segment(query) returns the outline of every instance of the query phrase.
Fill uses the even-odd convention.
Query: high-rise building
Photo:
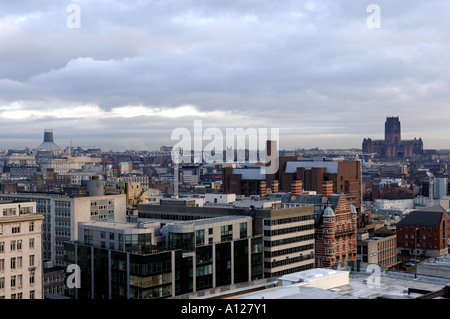
[[[364,138],[362,145],[362,149],[364,153],[377,153],[379,157],[396,158],[403,158],[423,154],[423,143],[421,138],[412,140],[402,140],[401,135],[401,127],[399,117],[387,117],[385,124],[385,136],[384,140],[373,140],[370,138]]]
[[[40,214],[36,214],[36,203],[32,202],[6,202],[0,204],[0,299],[43,299],[43,293],[42,280],[43,276],[42,255],[42,221],[44,217]]]

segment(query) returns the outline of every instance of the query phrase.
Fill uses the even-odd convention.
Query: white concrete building
[[[77,240],[78,234],[78,222],[99,220],[120,221],[126,221],[126,194],[114,195],[79,197],[71,197],[53,194],[25,193],[19,194],[0,194],[0,200],[29,201],[36,202],[36,211],[45,217],[42,228],[43,236],[42,245],[44,261],[53,261],[56,266],[64,266],[64,241],[70,241]]]
[[[230,204],[235,201],[236,201],[236,195],[234,194],[220,194],[210,193],[206,193],[205,196],[205,203],[224,204]]]
[[[404,199],[394,200],[376,199],[374,202],[374,208],[382,209],[386,209],[405,210],[411,210],[415,209],[414,199]]]
[[[36,212],[36,203],[32,202],[12,202],[10,203],[0,203],[0,299],[43,299],[43,288],[42,283],[43,279],[42,246],[42,221],[44,217]]]

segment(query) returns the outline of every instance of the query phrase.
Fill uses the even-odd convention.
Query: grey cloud
[[[33,16],[23,22],[9,25],[7,31],[0,34],[0,106],[23,100],[26,109],[53,108],[91,104],[98,105],[106,112],[125,105],[141,105],[149,108],[176,107],[183,105],[194,105],[202,112],[225,110],[253,120],[248,125],[280,127],[290,134],[347,134],[364,137],[380,132],[385,115],[399,115],[408,130],[426,134],[433,125],[422,122],[435,120],[432,113],[448,114],[448,73],[448,21],[445,17],[450,5],[443,1],[377,1],[382,10],[382,28],[377,31],[366,27],[368,1],[226,1],[166,1],[77,1],[81,9],[82,29],[68,29],[65,24],[67,3],[56,1],[19,1],[0,4],[0,25],[22,15]],[[171,119],[146,117],[126,119],[109,118],[84,120],[66,118],[63,124],[61,119],[48,117],[39,119],[26,119],[36,125],[48,122],[75,132],[82,126],[84,136],[91,133],[102,139],[114,134],[125,136],[163,136],[177,126],[190,124],[193,118]],[[210,119],[214,125],[241,125],[236,119]],[[426,108],[432,110],[424,117],[416,116]],[[120,123],[128,125],[122,130]]]

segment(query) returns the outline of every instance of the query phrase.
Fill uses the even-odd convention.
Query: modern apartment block
[[[252,217],[254,236],[263,236],[264,245],[264,277],[268,278],[314,268],[314,206],[310,205],[288,208],[281,208],[281,202],[268,200],[255,200],[248,203],[236,202],[228,205],[223,204],[217,205],[212,204],[199,207],[172,205],[154,205],[142,204],[138,206],[139,212],[139,217],[144,218],[190,220],[228,216],[242,215]]]
[[[79,223],[79,240],[75,242],[65,243],[66,255],[66,265],[75,264],[80,266],[81,273],[80,288],[66,289],[66,295],[80,299],[154,299],[171,297],[225,285],[230,285],[263,278],[262,241],[261,236],[252,236],[252,218],[247,216],[227,216],[189,221],[167,221],[149,220],[136,223],[118,223],[103,221]]]
[[[85,221],[99,220],[122,221],[126,220],[126,194],[114,195],[80,197],[72,197],[58,194],[46,193],[18,193],[14,194],[0,194],[0,200],[7,201],[11,201],[36,202],[36,213],[44,215],[42,228],[43,236],[42,245],[43,261],[53,261],[55,266],[64,266],[64,248],[63,243],[66,241],[77,240],[78,232],[78,222]]]
[[[0,204],[0,299],[43,299],[42,277],[43,275],[42,256],[42,222],[44,217],[36,212],[36,203],[30,202],[5,202]]]

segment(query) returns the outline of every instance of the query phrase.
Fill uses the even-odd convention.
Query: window
[[[5,287],[5,278],[4,277],[0,277],[0,289],[4,289]]]
[[[3,233],[3,225],[0,225],[0,235],[4,234]]]
[[[17,257],[17,265],[16,263],[17,268],[22,268],[22,257],[20,256],[21,257]]]
[[[3,209],[3,216],[12,216],[16,215],[16,208],[7,208]]]
[[[29,222],[29,231],[32,232],[34,231],[34,222]]]
[[[29,241],[29,248],[32,249],[34,248],[34,238],[30,238]]]
[[[14,240],[13,239],[10,243],[10,250],[12,251],[16,250],[16,241]]]
[[[200,229],[202,230],[196,230],[196,245],[200,246],[205,244],[205,233],[204,229]]]
[[[228,241],[232,240],[233,228],[233,226],[231,225],[227,225],[225,226],[221,226],[221,241]]]
[[[16,276],[11,276],[11,287],[16,287]]]
[[[247,224],[245,221],[244,223],[240,223],[240,237],[241,239],[246,238],[247,238]]]
[[[35,291],[33,290],[31,291],[30,292],[30,299],[34,299],[35,297]]]
[[[29,258],[29,266],[34,266],[35,262],[35,258],[34,258],[35,256],[34,255],[30,255]]]
[[[112,232],[109,233],[110,240],[114,240],[114,233]]]
[[[0,242],[0,252],[4,252],[5,251],[4,248],[5,243],[4,242]]]
[[[10,267],[11,269],[15,269],[16,267],[16,257],[12,257],[10,261]]]
[[[5,269],[5,260],[4,259],[0,259],[0,271],[4,271]]]
[[[22,240],[17,240],[17,250],[21,250],[22,248]]]
[[[18,233],[20,233],[20,223],[14,223],[16,224],[12,224],[12,226],[11,230],[13,234]]]
[[[30,284],[34,284],[35,280],[35,276],[34,272],[31,272],[29,278],[29,282]]]

